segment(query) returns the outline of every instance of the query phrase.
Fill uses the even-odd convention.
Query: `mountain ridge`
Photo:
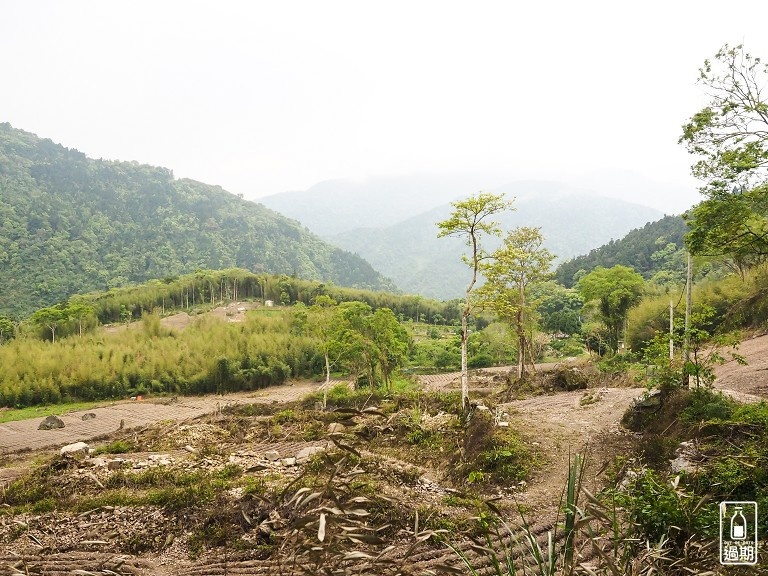
[[[558,263],[588,252],[613,240],[618,240],[631,230],[661,218],[664,214],[654,209],[624,201],[588,193],[558,182],[523,181],[496,188],[493,193],[505,193],[509,199],[514,199],[515,211],[495,216],[506,231],[519,226],[541,227],[546,247],[557,256]],[[418,293],[431,298],[448,299],[462,296],[468,280],[467,271],[460,257],[466,248],[461,239],[450,237],[438,238],[436,223],[448,217],[452,207],[447,203],[383,228],[357,228],[326,237],[336,245],[359,254],[408,293]],[[491,250],[499,245],[500,239],[488,238],[485,247]]]
[[[364,259],[331,245],[305,229],[301,224],[258,203],[250,202],[214,186],[187,179],[175,179],[171,170],[133,162],[91,159],[82,153],[0,122],[0,280],[5,288],[0,295],[0,314],[23,315],[76,293],[103,289],[206,269],[241,267],[256,272],[281,273],[358,288],[395,290],[394,284],[373,269]]]

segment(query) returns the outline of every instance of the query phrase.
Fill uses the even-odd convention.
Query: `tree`
[[[38,310],[32,315],[31,319],[35,322],[46,327],[50,331],[52,338],[52,342],[55,342],[55,337],[56,331],[59,325],[69,319],[67,311],[63,305],[58,305],[53,307],[43,308]]]
[[[741,45],[732,48],[727,43],[716,53],[714,61],[706,60],[700,71],[699,82],[705,87],[710,99],[709,104],[691,117],[683,127],[683,133],[679,140],[698,159],[692,166],[692,174],[704,182],[701,191],[707,198],[686,215],[690,229],[685,241],[693,254],[728,256],[740,271],[765,259],[768,254],[768,105],[764,100],[763,92],[768,80],[768,66],[745,51]]]
[[[472,270],[472,278],[466,289],[465,301],[461,316],[461,391],[463,412],[468,412],[469,406],[467,355],[468,319],[472,311],[472,291],[477,281],[480,264],[487,256],[481,244],[484,235],[502,235],[496,222],[488,220],[491,216],[512,208],[512,203],[505,200],[504,196],[481,192],[466,199],[451,203],[454,209],[448,219],[437,223],[439,230],[438,237],[456,236],[464,239],[471,252],[462,258]]]
[[[378,365],[385,385],[390,391],[392,387],[392,373],[406,362],[408,354],[409,337],[406,331],[400,324],[390,308],[379,308],[374,313],[371,319],[371,329],[378,356]]]
[[[584,303],[576,290],[571,288],[567,288],[554,281],[546,281],[535,285],[531,291],[537,302],[537,311],[541,317],[540,321],[543,329],[550,333],[572,335],[578,333],[581,329],[581,313]]]
[[[608,269],[599,266],[581,278],[577,285],[577,289],[586,302],[598,300],[598,308],[600,316],[608,331],[608,345],[614,352],[618,350],[618,343],[629,309],[639,302],[644,288],[644,281],[642,276],[629,267],[618,265]]]
[[[320,295],[315,298],[314,303],[309,309],[307,319],[307,326],[309,333],[319,341],[319,346],[324,358],[325,372],[325,385],[323,391],[323,407],[325,408],[327,404],[327,395],[330,384],[330,374],[331,366],[335,364],[335,360],[331,362],[330,358],[332,347],[332,341],[334,326],[334,320],[336,301],[329,296],[325,295]]]
[[[93,306],[84,302],[75,301],[71,301],[67,308],[67,316],[71,319],[76,320],[78,325],[78,332],[80,337],[82,337],[83,331],[83,322],[89,317],[93,316],[95,310]]]
[[[543,247],[543,238],[539,228],[519,227],[508,233],[502,245],[482,268],[488,282],[480,289],[484,301],[504,320],[511,323],[517,336],[518,378],[524,378],[527,355],[532,363],[536,361],[534,356],[528,353],[529,345],[525,329],[533,329],[529,321],[536,307],[529,301],[527,292],[532,284],[543,281],[551,276],[550,269],[554,257],[549,250]]]
[[[5,316],[0,316],[0,344],[5,340],[13,338],[15,331],[15,325],[13,321],[9,318]]]

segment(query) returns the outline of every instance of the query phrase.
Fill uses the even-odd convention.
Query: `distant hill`
[[[580,270],[589,272],[598,266],[609,268],[619,264],[631,267],[648,279],[661,272],[676,273],[679,281],[685,270],[683,261],[674,264],[674,258],[681,260],[682,256],[678,252],[684,250],[684,236],[687,231],[687,226],[681,216],[666,216],[660,220],[648,223],[643,227],[631,231],[622,238],[590,251],[589,253],[560,264],[556,272],[556,279],[568,288],[574,284],[574,274]]]
[[[562,261],[587,252],[612,240],[621,238],[630,230],[662,216],[659,211],[616,199],[596,196],[553,182],[532,181],[512,183],[494,190],[515,199],[516,211],[496,218],[505,230],[524,225],[541,227],[546,246]],[[394,280],[402,290],[435,298],[445,299],[461,297],[469,280],[469,272],[459,256],[467,250],[462,241],[454,238],[437,238],[436,222],[445,219],[453,208],[448,204],[443,205],[387,227],[349,230],[329,237],[331,241],[366,258],[375,268]],[[499,245],[497,241],[488,243],[489,248]]]
[[[184,179],[174,179],[171,170],[133,163],[89,159],[83,154],[2,123],[0,131],[0,314],[23,315],[79,292],[108,289],[112,287],[206,269],[238,267],[257,272],[282,273],[359,288],[395,290],[395,286],[360,257],[338,249],[305,230],[303,226],[263,206],[238,198],[219,187]]]
[[[360,228],[383,228],[412,217],[448,202],[500,184],[489,177],[467,175],[439,175],[415,174],[406,176],[373,177],[362,180],[341,179],[321,182],[303,191],[291,191],[263,197],[258,200],[268,207],[299,221],[317,234],[326,237]]]

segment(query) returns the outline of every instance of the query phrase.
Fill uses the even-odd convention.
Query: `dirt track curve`
[[[535,534],[544,536],[552,526],[553,514],[567,471],[569,455],[589,448],[590,461],[585,479],[588,488],[593,488],[596,470],[621,447],[628,433],[619,426],[620,417],[632,401],[644,391],[637,388],[603,388],[541,396],[510,402],[502,406],[500,417],[509,420],[512,427],[523,432],[540,463],[534,476],[527,484],[516,487],[515,498],[531,511],[528,519]],[[256,392],[204,397],[183,397],[174,402],[123,402],[88,410],[96,414],[95,420],[81,420],[85,410],[64,415],[65,429],[46,431],[36,430],[43,417],[0,425],[0,455],[49,449],[80,440],[87,441],[118,430],[121,425],[127,429],[164,421],[181,422],[220,410],[228,405],[293,401],[319,389],[319,383],[298,383],[266,389]],[[210,558],[203,564],[160,557],[148,558],[86,550],[72,550],[67,553],[39,554],[28,558],[24,570],[33,565],[35,574],[55,575],[76,574],[195,575],[232,574],[273,574],[275,567],[268,562],[250,562],[228,563],[226,558]],[[768,398],[768,334],[745,341],[737,351],[749,361],[746,367],[732,361],[716,369],[717,387],[745,400]],[[458,373],[424,377],[421,384],[427,389],[459,389]],[[20,556],[13,550],[0,550],[0,575],[23,574],[18,568],[11,568]],[[428,567],[446,553],[429,549],[415,559],[420,567]],[[301,446],[285,443],[258,447],[260,451],[276,447],[283,454],[297,450]],[[593,399],[585,403],[585,394],[591,394]]]
[[[116,431],[121,428],[129,429],[167,420],[182,421],[213,413],[228,406],[258,403],[290,402],[300,399],[322,388],[321,384],[304,382],[271,387],[257,392],[235,393],[221,396],[180,397],[176,400],[163,399],[156,401],[124,401],[86,410],[72,412],[61,416],[66,427],[52,430],[37,430],[43,417],[0,424],[0,455],[22,451],[52,448],[80,441],[87,441]],[[96,415],[94,419],[82,420],[85,413],[92,413]],[[341,382],[332,380],[331,386]]]

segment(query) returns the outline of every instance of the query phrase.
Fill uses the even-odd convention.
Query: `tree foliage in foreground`
[[[688,213],[687,218],[691,230],[686,240],[692,254],[726,255],[741,271],[764,260],[768,254],[768,107],[764,92],[768,78],[768,65],[745,51],[742,45],[732,47],[726,44],[717,53],[713,61],[706,60],[700,71],[699,81],[709,96],[709,103],[685,122],[680,140],[697,159],[691,172],[704,183],[701,190],[707,198]]]

